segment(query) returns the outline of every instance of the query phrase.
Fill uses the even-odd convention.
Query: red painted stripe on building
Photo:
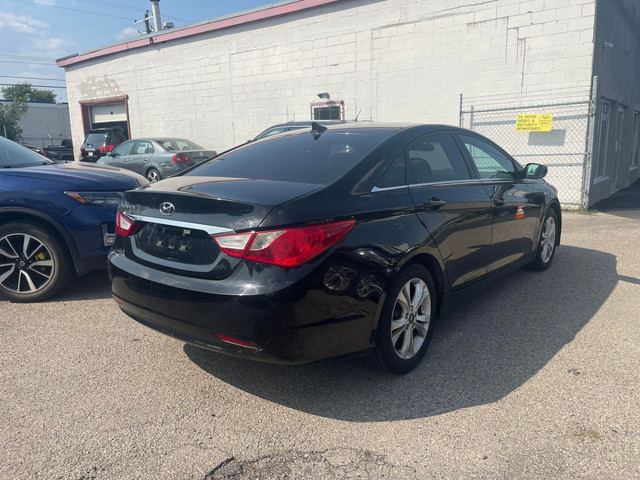
[[[319,6],[336,2],[341,0],[299,0],[299,1],[273,7],[212,22],[176,30],[172,30],[149,37],[103,48],[95,51],[56,61],[60,68],[107,55],[177,39],[222,29],[288,14]]]

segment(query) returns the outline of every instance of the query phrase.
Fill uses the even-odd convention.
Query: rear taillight
[[[174,163],[187,163],[191,161],[191,159],[189,156],[182,154],[177,154],[172,157],[173,164]]]
[[[114,148],[114,146],[112,145],[102,145],[104,146],[100,146],[99,149],[100,153],[107,153],[111,152]]]
[[[81,154],[84,153],[84,149],[82,146],[80,149]]]
[[[260,232],[214,236],[213,238],[224,253],[231,256],[286,267],[295,267],[303,264],[316,257],[336,243],[353,228],[355,220],[324,224]]]
[[[128,236],[133,236],[141,227],[143,225],[123,215],[119,210],[117,212],[115,228],[115,232],[117,235]]]
[[[238,346],[258,350],[259,348],[258,346],[250,342],[233,337],[221,334],[216,334],[217,337],[224,342]]]

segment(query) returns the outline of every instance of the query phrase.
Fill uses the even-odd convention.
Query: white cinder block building
[[[131,136],[182,136],[219,151],[248,140],[270,125],[287,121],[326,118],[461,124],[492,137],[524,163],[534,161],[550,165],[550,178],[561,189],[561,199],[567,203],[590,205],[637,179],[640,131],[640,4],[635,0],[347,0],[286,0],[261,8],[133,39],[60,59],[58,65],[65,68],[74,144],[80,145],[87,130],[96,125],[126,125]],[[516,131],[517,114],[554,114],[552,131]],[[317,97],[326,91],[330,99]]]

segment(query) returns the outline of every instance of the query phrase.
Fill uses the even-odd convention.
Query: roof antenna
[[[323,132],[324,133],[327,129],[327,127],[321,125],[315,122],[312,122],[311,127],[312,127],[310,132],[313,136],[315,141],[316,140],[317,140]]]
[[[354,120],[356,123],[358,120],[358,118],[360,114],[362,111],[362,109],[360,109],[357,114]]]

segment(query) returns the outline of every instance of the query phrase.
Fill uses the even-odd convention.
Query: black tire
[[[43,300],[56,294],[67,284],[73,273],[71,262],[67,251],[56,237],[42,227],[28,223],[13,222],[0,226],[0,265],[6,265],[0,268],[0,294],[13,302],[34,302]],[[27,236],[26,251],[24,241]]]
[[[153,168],[151,168],[146,172],[145,176],[149,182],[153,183],[162,179],[162,177],[157,169]]]
[[[538,247],[535,258],[527,267],[532,270],[539,271],[544,271],[551,265],[557,245],[558,233],[558,220],[556,211],[552,208],[550,208],[543,222],[538,243]],[[552,241],[545,241],[545,237],[548,233],[547,229],[550,221],[552,224],[554,229]],[[551,249],[550,254],[546,249],[545,245],[548,245]]]
[[[382,310],[376,334],[376,347],[371,356],[373,362],[383,369],[395,374],[406,374],[418,365],[426,353],[432,334],[437,304],[435,285],[430,273],[423,265],[413,264],[402,270],[390,288]],[[417,287],[411,281],[420,286],[420,281],[427,287],[429,304],[428,324],[417,319],[424,316],[426,309],[425,299],[415,311],[411,310],[412,315],[407,313],[400,298],[402,289],[409,284],[410,298],[414,297],[410,294],[417,292]],[[411,348],[406,352],[412,356],[403,359],[401,351],[406,344]],[[395,342],[392,336],[392,320],[397,327],[394,330]],[[419,343],[417,352],[414,346]],[[406,327],[398,326],[403,322]],[[406,329],[402,332],[398,333],[402,328]]]

